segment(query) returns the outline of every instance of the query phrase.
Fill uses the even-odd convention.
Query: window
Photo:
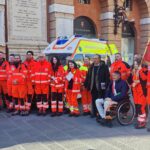
[[[125,0],[124,4],[125,8],[130,10],[131,12],[132,8],[132,0]]]
[[[90,4],[90,0],[79,0],[79,3],[84,4]]]

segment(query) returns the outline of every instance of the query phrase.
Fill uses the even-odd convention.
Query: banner
[[[143,57],[143,61],[148,62],[150,63],[150,42],[148,42],[145,52],[145,53]]]

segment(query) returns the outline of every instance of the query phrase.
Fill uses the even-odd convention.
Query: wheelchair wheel
[[[119,106],[118,104],[117,111],[117,119],[120,124],[125,126],[128,125],[132,124],[135,116],[135,112],[134,105],[129,101],[125,101],[127,102],[122,102]]]

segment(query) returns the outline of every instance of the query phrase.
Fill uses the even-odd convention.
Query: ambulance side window
[[[74,57],[74,60],[80,67],[83,63],[83,54],[76,54]]]

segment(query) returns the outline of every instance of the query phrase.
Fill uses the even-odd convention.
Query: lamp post
[[[8,60],[9,55],[9,51],[7,43],[8,43],[8,30],[7,26],[8,28],[7,23],[7,0],[5,0],[5,47],[6,59]]]
[[[114,19],[114,34],[116,35],[118,33],[118,29],[120,24],[123,23],[128,20],[127,14],[128,15],[127,13],[129,10],[128,6],[127,8],[124,1],[124,3],[123,6],[119,6],[118,4],[118,0],[114,0],[114,17],[113,15]]]

